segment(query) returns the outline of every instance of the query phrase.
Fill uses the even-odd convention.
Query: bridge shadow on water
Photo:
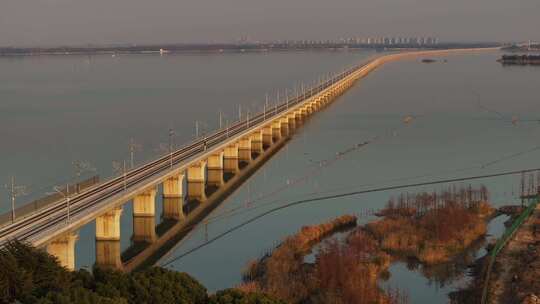
[[[183,205],[183,210],[184,214],[178,219],[167,219],[163,218],[161,223],[155,226],[155,237],[140,240],[132,238],[132,244],[121,255],[121,268],[125,271],[132,271],[153,265],[163,256],[175,247],[176,244],[184,238],[218,206],[237,189],[268,160],[283,147],[290,138],[290,136],[285,136],[280,139],[270,146],[264,147],[262,153],[252,153],[250,161],[241,159],[238,163],[238,172],[223,172],[223,185],[206,185],[203,197],[198,199],[188,198]]]

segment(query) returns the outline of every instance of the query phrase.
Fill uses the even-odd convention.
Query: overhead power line
[[[531,172],[540,171],[540,168],[533,168],[531,169],[509,171],[505,171],[496,173],[463,177],[458,178],[444,179],[426,182],[405,184],[392,186],[387,186],[363,190],[341,193],[333,195],[321,196],[295,201],[273,208],[251,218],[219,234],[205,242],[177,256],[162,264],[162,266],[167,266],[198,250],[247,225],[275,212],[291,207],[309,203],[353,196],[370,193],[407,188],[424,186],[473,180],[497,177],[511,175],[522,174]]]

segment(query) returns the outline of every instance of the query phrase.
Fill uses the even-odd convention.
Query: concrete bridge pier
[[[327,104],[331,102],[332,96],[328,91],[327,93],[326,93],[323,95],[324,103]]]
[[[132,240],[135,242],[142,242],[151,243],[156,240],[155,225],[155,204],[156,190],[155,188],[151,188],[137,195],[133,199],[133,233]]]
[[[184,200],[183,190],[183,186],[185,175],[183,173],[176,176],[168,177],[163,183],[163,209],[162,218],[165,219],[175,220],[179,220],[184,218],[183,206]]]
[[[251,149],[252,153],[259,155],[263,153],[264,152],[263,145],[263,136],[262,131],[259,130],[254,132],[250,135],[251,139]]]
[[[46,250],[49,254],[57,258],[60,265],[66,268],[72,272],[75,268],[75,244],[78,239],[78,234],[74,232],[69,232],[55,239],[47,245]]]
[[[268,125],[262,128],[263,144],[264,149],[266,149],[272,145],[273,143],[273,129],[271,125]]]
[[[188,195],[188,200],[196,200],[203,203],[206,199],[206,195],[205,191],[206,185],[206,169],[207,161],[203,160],[195,164],[188,167],[187,179]]]
[[[272,122],[272,138],[274,142],[277,142],[281,137],[281,123],[280,119],[277,119]]]
[[[319,104],[317,99],[315,98],[314,97],[313,101],[310,102],[311,107],[314,112],[318,111],[319,109]]]
[[[306,117],[310,117],[312,113],[311,109],[308,105],[304,105],[303,108]]]
[[[293,113],[287,115],[289,131],[290,134],[295,128],[296,130],[296,115]]]
[[[290,132],[289,129],[289,121],[287,116],[286,116],[279,118],[281,126],[280,125],[281,132],[281,136],[284,137],[288,136]]]
[[[101,215],[96,218],[96,265],[99,267],[119,269],[122,269],[121,253],[120,246],[120,220],[122,211],[122,207],[117,207]]]
[[[251,137],[248,136],[243,138],[239,140],[238,145],[238,152],[239,162],[243,162],[247,164],[247,163],[251,162],[252,158],[251,154],[252,152],[251,141]]]
[[[307,103],[305,107],[306,107],[307,110],[309,115],[313,114],[315,111],[314,107],[311,102],[309,103]]]
[[[295,122],[296,126],[300,126],[303,122],[304,116],[303,111],[300,109],[299,109],[294,112],[295,118]]]
[[[318,109],[320,110],[320,109],[324,108],[325,105],[323,97],[319,96],[320,97],[317,97],[315,101]]]
[[[304,121],[308,118],[309,114],[306,107],[302,107],[300,110],[302,117],[302,121]]]
[[[208,157],[207,162],[207,186],[221,187],[224,183],[223,172],[224,174],[224,152],[223,151],[212,154]]]
[[[234,143],[226,147],[224,151],[223,161],[224,169],[224,173],[235,174],[239,172],[239,160],[238,147],[238,143]]]

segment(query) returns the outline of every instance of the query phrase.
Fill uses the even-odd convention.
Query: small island
[[[434,193],[404,194],[389,200],[385,208],[375,214],[381,218],[353,229],[342,239],[332,238],[325,239],[317,253],[314,263],[306,263],[305,257],[316,243],[336,232],[357,223],[354,215],[346,215],[319,225],[303,227],[298,233],[287,238],[271,252],[248,264],[243,276],[244,281],[238,288],[243,291],[268,294],[289,303],[305,303],[309,304],[328,303],[355,303],[402,304],[409,303],[408,294],[397,288],[382,288],[378,283],[390,277],[389,268],[392,263],[405,260],[409,261],[413,260],[427,267],[446,264],[456,259],[486,235],[488,221],[498,212],[489,204],[487,189],[482,186],[476,190],[469,186],[460,188],[452,187],[444,191]]]

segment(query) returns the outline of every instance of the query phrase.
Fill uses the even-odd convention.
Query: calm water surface
[[[0,183],[5,183],[14,175],[19,183],[27,186],[30,195],[20,199],[20,203],[41,196],[55,185],[73,179],[75,172],[71,162],[78,160],[88,161],[97,172],[87,172],[87,176],[97,173],[104,179],[112,174],[112,162],[129,158],[129,143],[132,138],[142,147],[135,152],[135,162],[139,163],[159,155],[159,144],[168,144],[169,127],[175,129],[174,144],[181,145],[195,138],[195,125],[198,120],[200,135],[219,126],[219,113],[222,112],[222,125],[237,120],[240,112],[245,116],[248,111],[253,113],[262,109],[266,94],[270,94],[270,106],[274,103],[279,88],[282,99],[287,88],[290,95],[295,85],[312,83],[325,73],[336,72],[375,54],[370,52],[310,52],[304,53],[233,54],[214,54],[166,56],[147,55],[105,56],[66,56],[0,57]],[[0,199],[0,212],[9,209],[7,198],[4,194]]]
[[[297,132],[290,143],[213,214],[216,219],[198,229],[161,263],[172,261],[167,267],[192,273],[213,290],[232,286],[240,282],[240,272],[248,261],[258,257],[304,225],[315,224],[346,213],[363,213],[366,209],[381,208],[391,196],[398,195],[401,191],[389,191],[316,202],[280,210],[237,230],[178,260],[173,259],[238,224],[274,207],[305,198],[382,186],[489,173],[537,166],[538,151],[511,156],[519,152],[532,150],[537,144],[534,139],[540,134],[539,114],[540,104],[536,99],[536,87],[540,84],[539,71],[533,68],[503,67],[494,61],[500,54],[449,56],[446,63],[422,64],[417,61],[391,63],[359,83],[330,107],[315,116]],[[404,264],[394,264],[390,284],[408,290],[413,303],[446,303],[448,292],[465,283],[466,279],[452,281],[443,287],[430,281],[417,272],[406,271]],[[490,189],[492,204],[499,205],[517,202],[519,177],[510,176],[473,181],[473,186],[484,184]],[[335,158],[335,154],[380,135],[381,140],[341,157],[333,165],[317,170],[318,162]],[[499,235],[503,225],[497,220],[490,227],[490,234]],[[440,190],[443,186],[408,189],[412,192]],[[407,114],[415,117],[413,123],[405,125],[402,121]],[[511,117],[518,117],[521,121],[513,126]],[[369,221],[371,217],[362,217],[361,223]],[[304,177],[310,177],[301,182],[295,181]]]
[[[507,157],[534,148],[540,132],[540,104],[537,99],[537,89],[540,84],[539,69],[530,67],[503,67],[494,61],[500,54],[449,56],[446,63],[423,64],[415,60],[390,64],[371,74],[325,110],[316,115],[297,131],[291,141],[242,187],[212,213],[208,225],[199,227],[159,263],[192,274],[212,291],[239,284],[241,271],[249,260],[256,258],[304,225],[315,224],[346,213],[359,213],[372,208],[381,208],[389,198],[401,191],[387,191],[298,205],[277,211],[218,239],[177,261],[173,259],[210,240],[236,225],[272,208],[300,199],[383,186],[533,167],[537,165],[538,151]],[[172,126],[177,131],[176,142],[181,143],[193,138],[195,119],[208,129],[217,125],[219,109],[231,120],[237,117],[239,104],[254,111],[263,103],[265,92],[287,87],[296,81],[313,81],[322,74],[366,59],[374,53],[319,52],[228,55],[85,57],[43,57],[0,60],[0,169],[0,178],[5,181],[12,174],[37,192],[72,175],[71,161],[81,159],[90,160],[102,175],[111,174],[111,160],[127,159],[127,143],[132,136],[144,147],[136,156],[139,161],[154,155],[156,146],[167,141],[167,129]],[[420,274],[406,270],[406,265],[395,264],[390,282],[418,296],[413,303],[445,303],[449,289],[430,284]],[[473,185],[486,184],[495,205],[516,202],[519,177],[502,177],[474,181]],[[90,224],[81,230],[77,250],[77,267],[91,266],[94,260],[94,225]],[[129,246],[131,230],[131,206],[127,203],[122,220],[122,248]],[[338,157],[337,153],[374,138],[379,138],[369,145]],[[445,186],[408,189],[412,192],[440,189]],[[415,117],[411,123],[403,124],[403,118],[409,115]],[[320,167],[320,161],[334,159],[331,165]],[[7,198],[5,194],[2,209],[7,210]],[[520,118],[516,126],[511,123],[513,117]],[[371,217],[361,217],[362,224]]]

